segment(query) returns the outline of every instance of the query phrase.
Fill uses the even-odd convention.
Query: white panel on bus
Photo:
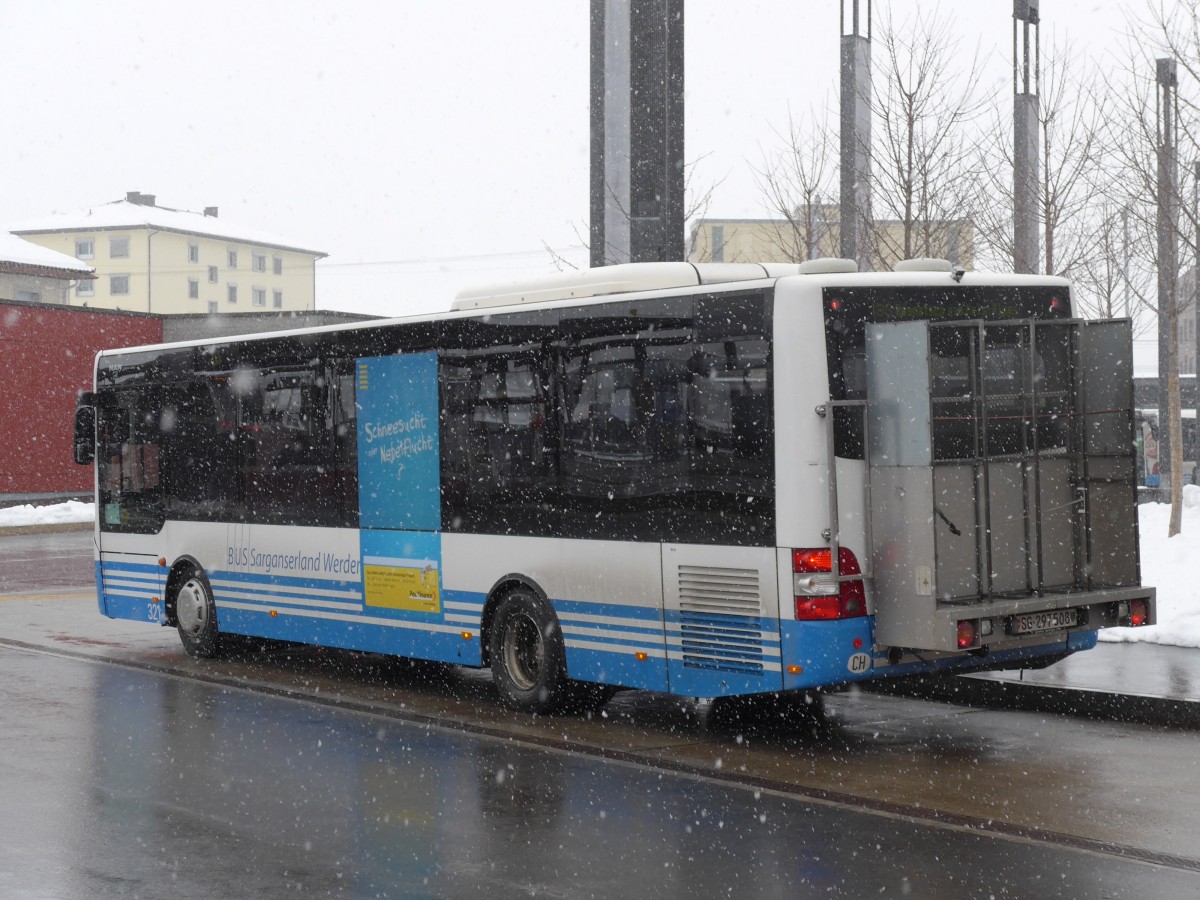
[[[531,579],[553,600],[570,600],[661,608],[662,594],[660,544],[650,542],[642,543],[507,536],[444,534],[442,538],[443,589],[486,594],[502,577],[519,574]]]
[[[804,277],[786,278],[777,283],[774,310],[774,332],[775,463],[777,508],[777,544],[786,547],[813,547],[826,545],[820,533],[829,526],[827,469],[826,420],[816,415],[815,408],[829,401],[821,282]]]

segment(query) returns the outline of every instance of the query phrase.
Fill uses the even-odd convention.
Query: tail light
[[[1128,627],[1136,627],[1146,625],[1149,620],[1149,609],[1147,599],[1139,598],[1130,601],[1119,603],[1117,609],[1120,625]]]
[[[976,644],[978,633],[975,620],[960,620],[957,624],[957,645],[960,650],[964,650],[972,648]]]
[[[793,549],[793,567],[795,618],[802,621],[835,620],[866,616],[865,588],[861,578],[842,581],[834,580],[832,573],[832,553],[831,548]],[[859,564],[853,553],[845,548],[840,548],[838,558],[839,575],[861,575]]]

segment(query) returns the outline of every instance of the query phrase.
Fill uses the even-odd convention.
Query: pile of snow
[[[1200,579],[1196,575],[1195,557],[1200,546],[1200,486],[1184,486],[1183,519],[1182,533],[1172,538],[1167,538],[1170,509],[1168,504],[1144,504],[1139,507],[1142,575],[1143,584],[1157,588],[1158,625],[1133,629],[1108,629],[1100,633],[1103,640],[1117,642],[1145,642],[1185,647],[1200,648]],[[37,507],[26,505],[0,510],[0,527],[43,524],[92,522],[95,514],[95,504],[70,501],[62,504]]]
[[[92,522],[95,517],[95,504],[75,501],[68,501],[64,503],[45,506],[23,505],[0,509],[0,527],[11,527],[35,525]]]
[[[1157,588],[1158,624],[1140,628],[1103,630],[1100,634],[1102,640],[1118,642],[1138,641],[1183,647],[1200,647],[1200,580],[1196,574],[1195,558],[1200,547],[1200,486],[1186,485],[1183,489],[1182,532],[1171,538],[1167,537],[1170,514],[1170,504],[1143,504],[1139,508],[1142,583]]]

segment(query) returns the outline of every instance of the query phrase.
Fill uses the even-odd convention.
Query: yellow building
[[[791,219],[700,219],[693,226],[689,244],[689,260],[693,262],[798,262],[821,257],[840,256],[839,206],[829,204],[812,207],[812,215],[800,208]],[[969,269],[974,263],[972,223],[964,218],[916,225],[908,237],[913,251],[906,256],[943,258]],[[904,257],[904,231],[901,223],[894,220],[876,220],[873,229],[873,267],[876,271],[889,270]]]
[[[315,262],[327,254],[299,247],[271,235],[220,220],[216,206],[199,213],[156,206],[155,196],[130,191],[124,199],[71,213],[57,213],[9,230],[26,240],[73,257],[94,268],[97,278],[78,282],[70,298],[71,305],[163,314],[250,312],[258,310],[313,310],[315,306]]]

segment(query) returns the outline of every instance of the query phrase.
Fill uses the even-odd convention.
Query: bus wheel
[[[489,637],[490,660],[495,682],[502,702],[510,708],[530,713],[543,714],[556,710],[564,700],[568,685],[565,663],[565,651],[561,629],[555,614],[548,604],[529,591],[521,589],[510,593],[501,600]]]
[[[185,651],[194,658],[213,658],[218,655],[221,643],[217,625],[215,606],[207,579],[201,570],[193,568],[184,574],[176,591],[174,605],[180,638]]]

